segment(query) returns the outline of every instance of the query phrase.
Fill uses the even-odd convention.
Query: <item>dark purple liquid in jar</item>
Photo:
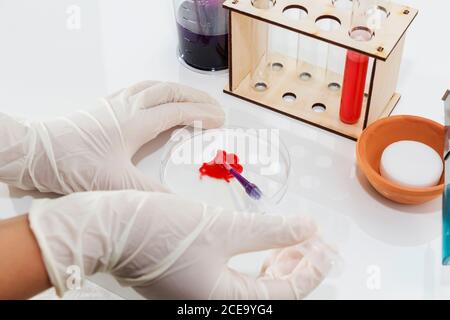
[[[220,5],[202,5],[202,1],[190,1],[183,2],[178,11],[177,24],[178,31],[180,56],[188,65],[194,68],[205,71],[213,71],[224,70],[228,68],[228,37],[226,17],[225,12]]]

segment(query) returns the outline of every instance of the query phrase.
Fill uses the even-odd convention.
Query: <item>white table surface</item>
[[[436,298],[450,298],[450,271],[441,266],[441,198],[421,206],[403,206],[388,201],[379,196],[359,173],[355,165],[355,142],[342,138],[223,94],[222,90],[227,80],[227,75],[209,76],[192,72],[180,65],[175,56],[177,41],[171,1],[143,0],[57,0],[1,0],[0,5],[0,111],[36,119],[42,119],[64,114],[79,108],[87,108],[93,100],[142,79],[154,79],[180,82],[207,91],[222,103],[227,113],[227,123],[235,125],[276,127],[281,129],[281,136],[288,146],[291,153],[293,171],[287,195],[279,206],[279,212],[302,212],[311,214],[322,224],[330,239],[336,240],[345,263],[341,271],[328,278],[310,297],[327,299]],[[448,34],[450,26],[447,14],[450,10],[450,1],[401,0],[406,4],[416,7],[420,12],[408,35],[398,89],[403,96],[394,114],[418,114],[443,123],[442,93],[450,86],[450,66]],[[0,183],[0,218],[7,218],[27,211],[33,198],[42,195],[18,191]],[[168,139],[167,133],[145,148],[137,158],[140,169],[157,178],[161,153],[160,146]],[[235,259],[232,265],[244,271],[256,272],[259,266],[260,257],[246,257]],[[81,29],[73,30],[66,25],[71,5],[77,5],[81,11]]]

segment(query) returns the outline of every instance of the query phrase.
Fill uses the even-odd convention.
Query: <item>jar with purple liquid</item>
[[[228,69],[228,11],[222,7],[224,0],[173,0],[177,25],[179,41],[179,57],[189,66],[202,71],[216,71]]]

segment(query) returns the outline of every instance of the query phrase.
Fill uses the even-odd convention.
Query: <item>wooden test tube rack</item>
[[[229,10],[229,83],[223,91],[229,94],[291,117],[351,139],[356,140],[365,128],[376,120],[390,115],[400,99],[400,94],[396,93],[396,89],[407,29],[418,14],[417,9],[392,3],[389,8],[389,16],[383,23],[383,27],[375,32],[374,36],[370,41],[364,42],[354,40],[349,35],[351,19],[351,10],[336,9],[330,0],[277,0],[271,9],[259,9],[254,7],[250,0],[226,0],[223,6]],[[340,121],[339,115],[341,91],[331,91],[327,86],[332,82],[342,83],[342,75],[326,72],[323,78],[310,81],[301,81],[296,67],[297,59],[279,54],[270,55],[270,61],[284,65],[281,71],[272,73],[272,85],[265,91],[255,91],[251,84],[251,70],[257,67],[252,64],[259,60],[249,56],[253,45],[266,50],[268,46],[255,44],[254,31],[255,21],[260,21],[340,47],[367,55],[373,60],[368,92],[365,97],[361,117],[358,123],[349,125]],[[340,28],[332,31],[324,31],[317,26],[316,21],[324,17],[330,17],[340,22]],[[283,11],[290,8],[300,8],[308,12],[307,18],[297,21],[283,15]],[[287,93],[293,93],[299,98],[292,102],[285,102],[283,96]],[[312,106],[318,104],[325,106],[326,110],[322,113],[313,112]],[[258,52],[259,57],[267,52]],[[318,65],[309,67],[319,69]]]

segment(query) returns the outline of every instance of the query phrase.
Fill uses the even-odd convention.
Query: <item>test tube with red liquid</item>
[[[350,50],[347,53],[341,99],[340,112],[340,117],[341,121],[347,124],[354,124],[358,122],[360,118],[364,102],[364,98],[369,61],[369,56]],[[354,0],[352,9],[351,26],[349,32],[349,36],[356,41],[370,41],[373,37],[376,29],[380,28],[381,20],[378,15],[379,13],[379,6],[375,0]]]
[[[349,124],[353,124],[358,122],[360,117],[364,100],[364,95],[368,68],[369,58],[368,56],[349,50],[347,53],[342,91],[340,111],[340,118],[342,122]]]

